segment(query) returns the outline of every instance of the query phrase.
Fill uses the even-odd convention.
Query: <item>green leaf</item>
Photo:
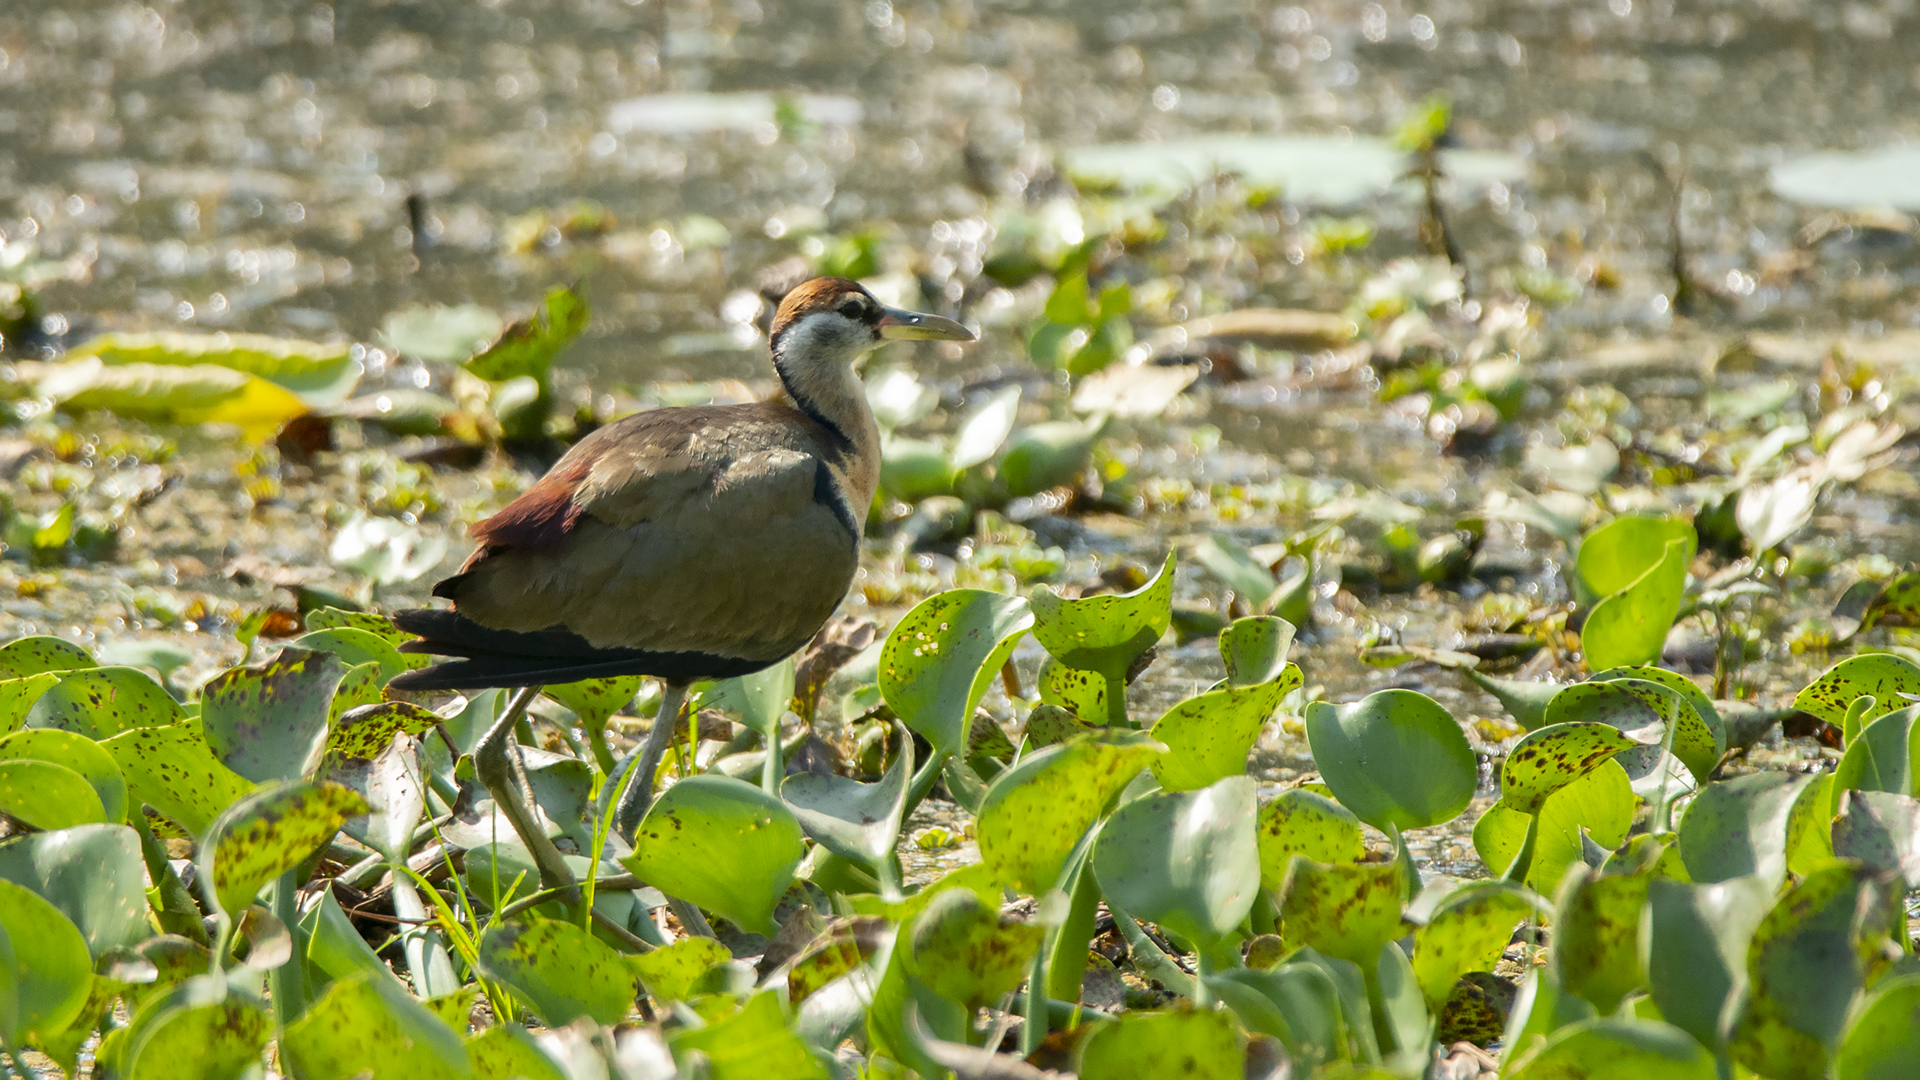
[[[1377,964],[1382,948],[1404,935],[1401,908],[1407,889],[1404,861],[1327,865],[1296,857],[1280,893],[1280,907],[1288,941],[1302,943],[1322,954],[1369,968]]]
[[[152,934],[147,920],[146,873],[136,833],[120,824],[94,824],[18,837],[0,845],[0,878],[29,889],[56,907],[80,931],[92,955],[99,957],[116,948],[131,948]]]
[[[1555,683],[1514,680],[1487,676],[1472,668],[1464,668],[1460,673],[1498,700],[1514,720],[1530,732],[1546,725],[1545,714],[1546,706],[1562,687]]]
[[[999,476],[1006,481],[1009,496],[1019,498],[1077,482],[1090,459],[1093,445],[1104,426],[1104,417],[1095,416],[1084,422],[1064,421],[1046,422],[1023,427],[1012,436],[999,462]]]
[[[1684,591],[1690,544],[1684,540],[1668,540],[1664,557],[1625,588],[1596,603],[1581,631],[1581,642],[1590,667],[1598,669],[1654,663],[1659,659],[1669,630],[1677,617]]]
[[[239,775],[256,782],[297,779],[315,765],[326,741],[329,706],[347,668],[340,658],[330,653],[288,648],[264,664],[229,669],[208,682],[202,692],[202,723],[209,747],[221,761]]]
[[[1883,715],[1907,707],[1910,703],[1906,695],[1920,695],[1920,667],[1905,659],[1888,653],[1870,653],[1848,658],[1837,663],[1796,695],[1792,707],[1811,714],[1837,727],[1841,726],[1854,702],[1864,696],[1874,698],[1874,703],[1860,719],[1863,725]]]
[[[648,993],[661,1003],[687,999],[702,977],[711,969],[732,960],[731,953],[715,939],[688,935],[667,946],[648,953],[626,958],[628,963],[644,984]]]
[[[1690,678],[1677,672],[1650,665],[1615,667],[1600,671],[1590,677],[1589,682],[1608,682],[1624,680],[1643,680],[1657,683],[1678,693],[1692,706],[1696,714],[1716,735],[1723,747],[1725,739],[1725,722],[1707,694]]]
[[[394,644],[377,634],[353,627],[336,627],[309,632],[293,641],[289,648],[336,655],[346,667],[375,662],[389,679],[409,669],[408,659],[400,653]]]
[[[1116,1022],[1100,1026],[1088,1037],[1082,1049],[1078,1075],[1086,1080],[1160,1080],[1177,1075],[1185,1080],[1240,1080],[1245,1069],[1246,1041],[1226,1013],[1207,1010],[1180,1010],[1176,1011],[1128,1013]]]
[[[1256,610],[1261,609],[1278,588],[1278,583],[1271,568],[1243,545],[1224,535],[1214,533],[1193,548],[1193,559],[1225,584]]]
[[[59,638],[48,636],[29,636],[16,639],[0,648],[0,679],[11,680],[48,672],[60,673],[97,667],[97,661],[83,648]]]
[[[525,1027],[510,1023],[495,1026],[467,1041],[467,1057],[477,1080],[570,1080],[569,1076],[546,1053]]]
[[[1304,677],[1297,666],[1288,665],[1279,680],[1242,687],[1229,687],[1192,697],[1168,710],[1151,728],[1151,736],[1168,747],[1168,752],[1155,759],[1150,768],[1163,788],[1172,792],[1203,788],[1220,779],[1246,772],[1249,751],[1284,697],[1303,683]]]
[[[1637,803],[1627,774],[1617,763],[1610,761],[1549,796],[1540,811],[1540,822],[1533,861],[1524,881],[1528,888],[1548,894],[1558,886],[1568,867],[1583,860],[1583,828],[1599,846],[1610,850],[1625,841]],[[1528,826],[1528,815],[1496,801],[1476,823],[1472,835],[1475,850],[1486,866],[1502,870],[1510,865],[1521,849]]]
[[[148,674],[133,668],[109,667],[74,670],[64,673],[57,684],[38,698],[27,715],[28,727],[52,727],[75,732],[101,741],[134,728],[167,726],[176,722],[183,714],[179,705],[167,691]]]
[[[887,877],[901,826],[913,764],[913,742],[904,728],[896,722],[895,729],[902,751],[891,755],[893,759],[880,782],[868,784],[832,774],[799,773],[785,778],[779,794],[811,838],[839,856],[864,863]]]
[[[318,775],[330,775],[357,762],[370,762],[388,749],[396,735],[420,736],[434,728],[443,719],[435,713],[407,702],[386,701],[352,707],[332,722],[326,736],[317,771]]]
[[[1563,882],[1554,923],[1554,946],[1552,954],[1561,986],[1591,1002],[1600,1014],[1611,1014],[1626,995],[1646,982],[1640,949],[1640,926],[1650,878],[1646,875],[1601,875],[1584,866],[1575,866]]]
[[[1013,989],[1023,980],[1046,931],[1040,924],[1009,921],[984,903],[972,890],[944,889],[930,901],[908,930],[906,970],[935,993],[965,1007],[970,1015]]]
[[[358,794],[340,785],[323,782],[271,784],[237,801],[215,820],[197,854],[203,880],[210,883],[219,908],[236,919],[268,881],[298,866],[308,855],[329,841],[351,815],[367,813],[366,801]]]
[[[127,786],[118,766],[111,755],[97,743],[83,735],[65,730],[47,728],[19,731],[0,740],[0,761],[15,759],[35,759],[65,766],[85,778],[98,796],[105,821],[118,822],[127,819]]]
[[[352,924],[329,888],[321,891],[320,899],[300,922],[306,942],[306,962],[330,979],[345,979],[368,972],[391,977],[391,972]]]
[[[1103,815],[1108,805],[1160,751],[1159,746],[1135,731],[1091,735],[1027,755],[996,778],[983,798],[975,828],[983,862],[995,880],[1036,896],[1053,887],[1072,851],[1089,828]]]
[[[1685,518],[1628,515],[1617,518],[1589,534],[1579,546],[1575,569],[1577,582],[1594,601],[1605,598],[1628,588],[1664,559],[1668,542],[1678,541],[1684,545],[1683,566],[1691,563],[1697,541],[1694,525]]]
[[[639,981],[624,957],[577,925],[554,920],[494,924],[479,941],[477,971],[486,978],[507,988],[523,1001],[550,1027],[561,1027],[584,1015],[605,1026],[619,1022],[632,1008]]]
[[[97,358],[87,357],[46,365],[35,380],[35,391],[58,402],[65,411],[104,409],[124,417],[160,423],[192,424],[219,423],[235,425],[249,443],[270,439],[288,421],[307,412],[310,407],[298,394],[269,380],[214,364],[173,365],[142,362],[104,365]]]
[[[827,1068],[789,1028],[775,993],[768,991],[752,996],[735,1014],[701,1028],[682,1028],[671,1035],[668,1042],[678,1060],[692,1050],[706,1055],[710,1080],[770,1080],[775,1077],[797,1080],[828,1080]]]
[[[1866,722],[1847,746],[1833,774],[1836,803],[1840,793],[1848,790],[1881,791],[1909,795],[1913,790],[1912,732],[1920,715],[1920,706],[1909,706],[1876,717]],[[1866,714],[1870,715],[1876,710],[1868,709]]]
[[[336,981],[284,1033],[278,1045],[292,1075],[308,1080],[346,1080],[364,1077],[370,1080],[466,1080],[473,1076],[461,1037],[394,980],[369,974]]]
[[[0,681],[0,734],[17,731],[24,725],[33,706],[49,690],[59,683],[61,676],[53,671]]]
[[[1574,1024],[1553,1033],[1540,1053],[1506,1075],[1514,1080],[1714,1080],[1716,1074],[1713,1056],[1682,1031],[1668,1024],[1641,1020],[1594,1019]]]
[[[0,976],[0,981],[12,982],[18,1006],[12,1031],[7,1033],[10,1046],[21,1047],[28,1035],[50,1035],[65,1030],[85,1005],[91,985],[92,965],[86,942],[80,931],[53,905],[29,889],[9,881],[0,881],[0,930],[11,944],[11,960],[12,971]]]
[[[1877,985],[1855,1020],[1836,1058],[1835,1077],[1839,1080],[1900,1080],[1911,1075],[1913,1063],[1920,1060],[1920,975],[1910,974],[1885,980]]]
[[[883,439],[880,484],[882,490],[903,501],[915,502],[934,496],[947,494],[953,490],[954,476],[946,449],[940,443],[890,434]]]
[[[556,355],[583,332],[588,324],[591,312],[587,300],[571,288],[559,288],[548,293],[542,306],[531,317],[513,321],[494,343],[464,364],[467,370],[483,379],[499,382],[519,377],[529,377],[544,381]]]
[[[119,1074],[133,1080],[238,1080],[256,1068],[273,1029],[272,1015],[263,1005],[227,988],[217,976],[193,980],[150,1004],[133,1021],[118,1052]]]
[[[1006,440],[1014,425],[1022,389],[1016,383],[992,392],[987,400],[962,421],[954,439],[949,468],[957,473],[990,460]]]
[[[1705,885],[1695,885],[1656,876],[1648,885],[1646,965],[1650,995],[1664,1018],[1689,1033],[1704,1046],[1717,1048],[1721,1035],[1720,1025],[1727,1001],[1743,991],[1746,983],[1746,957],[1751,936],[1773,903],[1775,887],[1756,875]]]
[[[1096,673],[1073,668],[1048,657],[1043,660],[1036,678],[1037,692],[1042,702],[1063,708],[1082,720],[1097,725],[1104,725],[1108,720],[1107,685],[1105,678]]]
[[[1494,970],[1518,924],[1529,916],[1549,913],[1548,905],[1536,894],[1506,881],[1477,881],[1460,886],[1441,901],[1425,924],[1416,933],[1411,965],[1425,999],[1436,1012],[1445,1003],[1459,978],[1467,972]]]
[[[1316,964],[1295,962],[1264,970],[1231,969],[1209,976],[1205,984],[1251,1030],[1279,1038],[1291,1056],[1297,1075],[1312,1076],[1320,1065],[1347,1056],[1350,1037],[1339,994],[1330,976]]]
[[[1878,959],[1899,913],[1868,869],[1845,863],[1816,871],[1778,900],[1755,930],[1747,959],[1748,994],[1734,1023],[1729,1045],[1736,1061],[1773,1080],[1818,1080],[1826,1075],[1834,1052],[1839,1048],[1851,1009]]]
[[[1691,802],[1679,827],[1679,852],[1692,881],[1703,884],[1756,875],[1776,889],[1787,877],[1789,823],[1796,805],[1814,779],[1807,775],[1767,771],[1742,776],[1708,786]]]
[[[744,726],[768,739],[782,719],[793,696],[795,674],[794,661],[790,658],[753,674],[720,681],[705,695],[700,707],[721,708],[739,715]]]
[[[884,700],[911,729],[929,740],[937,751],[963,754],[974,710],[1021,635],[1032,625],[1034,617],[1026,600],[978,590],[960,589],[936,594],[912,608],[889,633],[880,653],[878,680]]]
[[[657,797],[638,829],[632,854],[622,861],[636,875],[665,892],[722,915],[746,930],[772,935],[778,928],[771,917],[776,904],[793,879],[793,871],[804,855],[802,827],[785,805],[755,786],[725,776],[702,774],[678,782]]]
[[[578,682],[543,687],[544,694],[575,713],[584,728],[590,731],[602,730],[610,718],[631,703],[645,682],[643,676],[621,676],[612,678],[583,680]]]
[[[1297,854],[1319,863],[1349,863],[1359,861],[1366,851],[1359,818],[1338,803],[1304,787],[1285,790],[1260,811],[1256,833],[1262,888],[1275,892],[1282,886],[1291,856]]]
[[[1033,635],[1053,657],[1069,667],[1098,672],[1112,685],[1122,685],[1133,661],[1162,637],[1171,624],[1171,601],[1174,583],[1175,556],[1170,552],[1157,576],[1137,590],[1124,594],[1105,594],[1070,600],[1047,588],[1036,589],[1032,597]]]
[[[411,305],[389,313],[383,321],[380,334],[384,342],[405,355],[436,363],[455,364],[464,362],[497,338],[504,325],[498,313],[475,304],[455,305]]]
[[[1703,786],[1718,763],[1724,738],[1709,726],[1681,693],[1662,683],[1633,678],[1622,678],[1609,681],[1593,681],[1566,686],[1551,699],[1543,715],[1547,725],[1598,722],[1617,728],[1640,746],[1624,750],[1616,758],[1634,779],[1654,774],[1660,767],[1667,730],[1672,729],[1671,753],[1693,775],[1695,784]]]
[[[171,819],[190,835],[202,835],[222,810],[246,793],[253,786],[218,761],[195,726],[145,727],[128,731],[99,743],[114,759],[126,781],[132,801],[149,807]]]
[[[1634,747],[1636,742],[1605,722],[1557,723],[1528,734],[1510,752],[1502,768],[1500,804],[1523,813],[1537,813],[1550,795],[1595,769],[1621,751]]]
[[[1859,860],[1872,869],[1893,875],[1909,892],[1920,889],[1920,801],[1906,795],[1880,791],[1849,791],[1842,793],[1840,807],[1832,827],[1832,842],[1836,856]]]
[[[1227,672],[1227,681],[1230,686],[1245,687],[1279,680],[1289,666],[1286,658],[1295,636],[1295,626],[1285,619],[1273,616],[1259,616],[1234,620],[1219,636],[1219,647]]]
[[[0,810],[36,829],[52,830],[93,823],[106,822],[107,818],[98,794],[85,777],[65,765],[33,759],[0,760]]]
[[[1092,865],[1104,896],[1131,914],[1152,921],[1204,946],[1228,937],[1248,914],[1259,886],[1258,849],[1254,826],[1257,808],[1252,777],[1237,774],[1195,791],[1147,793],[1122,805],[1106,822],[1093,846]]]
[[[1377,692],[1357,702],[1337,706],[1319,701],[1308,707],[1304,720],[1314,760],[1335,797],[1363,821],[1383,830],[1390,825],[1403,829],[1429,827],[1457,818],[1471,800],[1478,781],[1478,762],[1459,724],[1434,700],[1411,690],[1394,689]]]
[[[252,334],[225,333],[201,334],[166,331],[150,333],[110,333],[91,339],[66,355],[71,360],[96,355],[107,365],[147,364],[166,366],[212,365],[257,376],[294,392],[311,405],[334,404],[344,400],[358,380],[359,364],[351,355],[352,346],[344,342],[327,344]]]

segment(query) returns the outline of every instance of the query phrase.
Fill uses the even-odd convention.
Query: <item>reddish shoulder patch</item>
[[[573,500],[574,493],[592,470],[592,456],[583,456],[576,460],[559,464],[520,496],[496,514],[471,526],[468,533],[486,548],[542,549],[557,545],[571,532],[584,512]]]

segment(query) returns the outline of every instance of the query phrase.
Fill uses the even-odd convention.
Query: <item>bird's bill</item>
[[[958,321],[935,314],[921,313],[886,307],[877,325],[881,337],[890,340],[933,340],[970,341],[975,339],[975,335]]]

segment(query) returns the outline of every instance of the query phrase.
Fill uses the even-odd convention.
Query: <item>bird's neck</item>
[[[792,355],[783,350],[776,350],[773,362],[787,394],[796,408],[824,427],[844,459],[839,463],[854,491],[855,505],[861,513],[870,504],[877,486],[880,461],[880,442],[877,424],[866,399],[864,387],[852,369],[853,357],[827,357],[803,354]]]

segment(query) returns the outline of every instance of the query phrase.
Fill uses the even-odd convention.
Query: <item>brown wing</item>
[[[837,472],[798,412],[781,404],[660,410],[625,418],[582,441],[519,500],[472,530],[483,545],[460,574],[434,590],[454,600],[461,615],[494,629],[528,632],[563,627],[600,649],[629,649],[775,660],[806,642],[842,600],[857,564],[859,524],[846,500]]]

